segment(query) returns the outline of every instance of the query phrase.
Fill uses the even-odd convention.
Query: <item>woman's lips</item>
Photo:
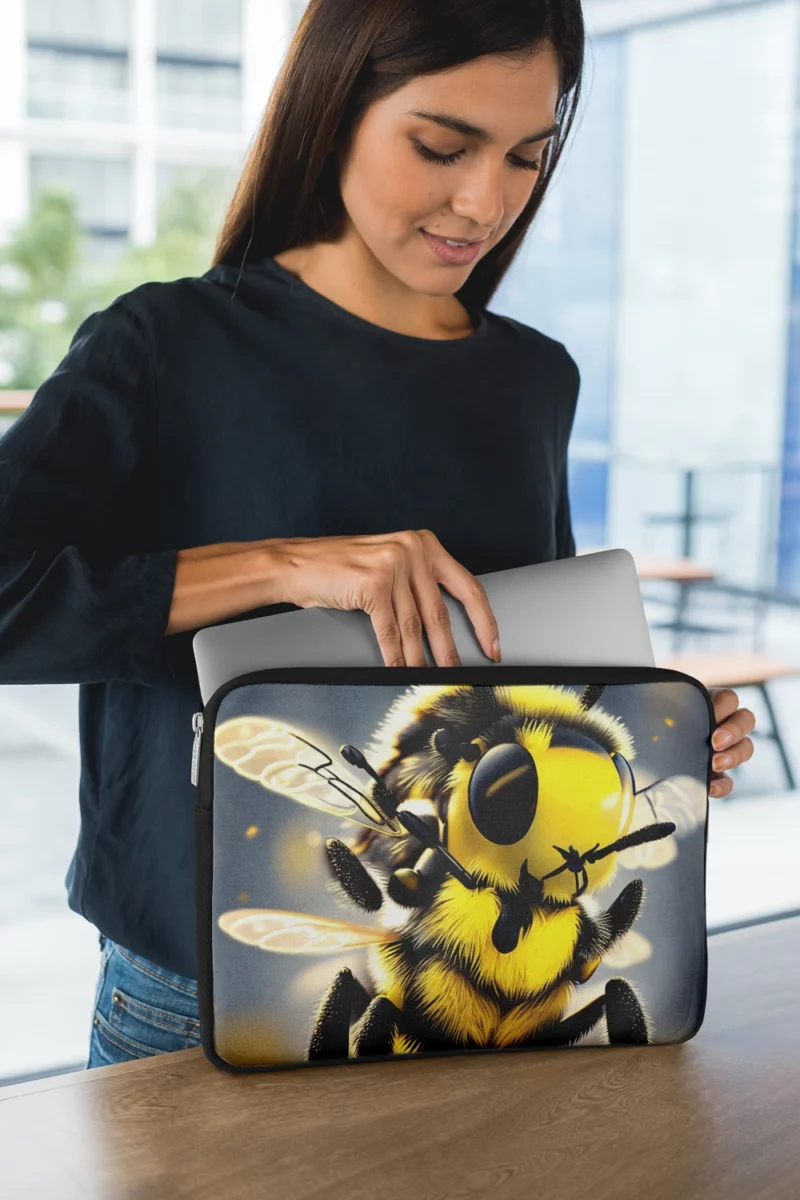
[[[422,229],[420,231],[430,248],[439,260],[451,265],[465,265],[474,261],[479,255],[483,245],[482,241],[472,243],[465,246],[457,246],[449,245],[445,240]]]

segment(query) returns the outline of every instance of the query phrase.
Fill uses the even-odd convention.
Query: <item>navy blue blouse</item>
[[[0,440],[0,683],[80,683],[80,838],[66,878],[69,905],[110,938],[170,970],[196,977],[193,855],[192,714],[202,706],[191,647],[193,630],[165,637],[178,549],[220,542],[376,533],[428,526],[456,559],[476,574],[575,555],[565,468],[580,383],[578,368],[563,344],[517,321],[482,309],[471,337],[441,341],[394,333],[347,312],[268,258],[239,270],[218,266],[199,277],[140,285],[82,321],[62,362],[36,392],[31,404]],[[290,611],[297,606],[281,602],[241,616]]]

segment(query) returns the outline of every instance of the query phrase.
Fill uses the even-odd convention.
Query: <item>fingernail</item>
[[[722,754],[714,756],[714,768],[724,770],[732,764],[732,754]]]
[[[720,790],[718,785],[716,783],[712,783],[710,787],[710,795],[718,795]]]
[[[730,744],[733,740],[733,736],[731,732],[727,730],[722,730],[714,735],[714,746],[719,749]]]
[[[499,639],[495,638],[492,644],[492,655],[495,660],[499,662],[501,657],[500,650]]]

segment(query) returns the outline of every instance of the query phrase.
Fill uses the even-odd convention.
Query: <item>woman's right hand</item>
[[[386,666],[427,666],[421,633],[424,627],[437,666],[460,666],[460,659],[451,631],[449,613],[439,588],[441,583],[452,596],[462,602],[486,656],[499,661],[499,646],[492,650],[499,630],[482,583],[446,551],[431,530],[423,529],[376,535],[268,539],[267,545],[280,561],[281,599],[302,608],[317,607],[344,610],[360,609],[369,615]]]

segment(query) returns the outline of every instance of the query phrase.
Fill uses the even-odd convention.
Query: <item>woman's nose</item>
[[[451,207],[457,215],[468,219],[487,233],[497,228],[501,223],[504,211],[503,185],[504,181],[502,164],[499,168],[493,165],[484,164],[472,172],[467,182],[452,199]]]

